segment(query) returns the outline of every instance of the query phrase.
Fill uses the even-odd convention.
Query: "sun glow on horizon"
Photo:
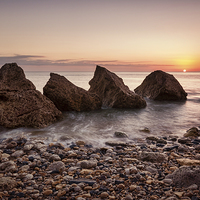
[[[185,69],[183,70],[184,74],[187,70]]]

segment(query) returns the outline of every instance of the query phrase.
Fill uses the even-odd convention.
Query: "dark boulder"
[[[134,91],[139,95],[143,97],[147,97],[154,100],[160,100],[160,101],[164,100],[171,101],[182,100],[186,100],[187,94],[184,90],[180,84],[174,76],[160,70],[158,70],[153,72],[145,78],[141,85],[137,87]]]
[[[64,77],[54,73],[50,73],[50,78],[49,80],[43,89],[43,91],[44,95],[48,97],[51,101],[53,101],[57,108],[62,111],[87,111],[99,109],[101,108],[101,103],[99,97],[95,94],[93,94],[81,88],[76,86]]]
[[[123,108],[142,108],[146,107],[146,103],[145,100],[138,95],[131,91],[129,89],[123,82],[123,80],[116,75],[105,68],[98,66],[97,65],[94,75],[93,79],[89,82],[90,86],[89,92],[90,91],[92,93],[96,93],[100,98],[102,102],[102,106],[104,107]]]
[[[19,67],[15,62],[10,64],[5,64],[0,70],[0,125],[8,128],[25,127],[38,127],[36,128],[44,127],[51,124],[61,118],[62,118],[62,114],[55,106],[52,102],[38,91],[35,88],[32,82],[26,79],[25,75],[21,67]]]

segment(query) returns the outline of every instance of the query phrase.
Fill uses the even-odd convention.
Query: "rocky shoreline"
[[[45,144],[43,140],[28,139],[23,136],[19,136],[16,138],[0,139],[0,198],[5,200],[10,199],[56,199],[60,200],[69,199],[83,200],[92,199],[122,199],[126,200],[137,199],[147,199],[151,200],[158,199],[177,200],[175,199],[190,200],[196,200],[200,199],[200,139],[197,137],[187,138],[189,137],[179,138],[173,136],[165,137],[148,137],[140,143],[134,144],[121,142],[113,143],[115,142],[106,143],[105,147],[97,148],[82,141],[78,141],[68,146],[64,146],[60,143],[55,143]]]

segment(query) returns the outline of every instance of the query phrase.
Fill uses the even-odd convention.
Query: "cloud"
[[[155,67],[159,68],[162,67],[171,67],[174,65],[170,65],[156,64],[152,61],[143,61],[129,62],[117,60],[97,60],[75,59],[66,59],[52,60],[48,59],[44,56],[36,55],[19,55],[17,54],[13,56],[1,56],[0,54],[0,64],[1,66],[5,64],[6,63],[10,63],[15,62],[27,70],[34,70],[32,69],[41,70],[46,70],[50,69],[61,70],[73,70],[77,69],[82,70],[91,70],[97,65],[103,66],[111,70],[133,70],[131,69],[137,70],[150,68]]]

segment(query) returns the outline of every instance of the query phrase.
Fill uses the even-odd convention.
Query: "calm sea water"
[[[106,109],[89,112],[68,112],[64,113],[64,119],[61,121],[42,129],[32,129],[22,128],[1,132],[0,137],[12,137],[24,133],[27,137],[40,138],[45,138],[46,142],[56,141],[61,142],[67,145],[74,141],[83,140],[95,146],[103,146],[106,141],[115,141],[120,140],[113,136],[115,131],[121,131],[126,133],[129,137],[128,139],[124,139],[124,141],[137,141],[144,138],[148,135],[163,136],[172,134],[174,135],[181,136],[190,128],[194,126],[200,126],[200,72],[194,72],[196,73],[171,72],[180,83],[188,94],[188,98],[186,102],[158,102],[147,99],[147,107],[143,109]],[[78,86],[88,90],[89,86],[88,82],[92,79],[94,72],[56,72],[59,74],[64,76],[73,83]],[[133,90],[140,85],[149,72],[117,72],[116,74],[123,79],[125,84],[132,90]],[[50,78],[49,72],[26,72],[26,77],[34,83],[37,89],[42,92],[44,86]],[[146,127],[152,132],[148,133],[144,133],[140,131]]]

